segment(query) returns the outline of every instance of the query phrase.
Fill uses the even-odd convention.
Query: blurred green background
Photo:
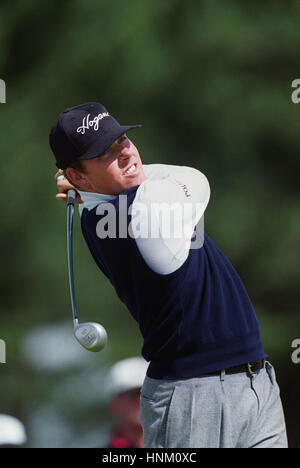
[[[205,230],[232,262],[243,280],[260,320],[265,349],[276,369],[285,411],[290,447],[300,446],[300,365],[291,363],[292,341],[300,336],[299,315],[299,238],[300,232],[298,171],[300,138],[299,125],[300,106],[291,102],[291,81],[300,77],[299,30],[300,3],[296,0],[238,2],[230,0],[151,0],[76,0],[14,1],[2,0],[0,8],[0,77],[7,85],[6,104],[0,104],[2,196],[1,201],[1,270],[0,337],[7,343],[7,364],[0,364],[0,412],[18,416],[27,426],[29,447],[102,446],[111,423],[106,413],[103,386],[105,372],[117,359],[140,354],[141,343],[138,327],[115,295],[113,289],[95,265],[81,236],[78,213],[74,220],[74,263],[80,320],[99,320],[109,332],[109,344],[102,354],[92,355],[73,342],[66,258],[66,205],[55,200],[56,187],[53,177],[56,170],[48,139],[50,126],[59,113],[67,107],[90,101],[100,101],[122,124],[141,123],[143,128],[130,134],[144,162],[191,165],[205,173],[210,181],[212,195],[205,219]]]

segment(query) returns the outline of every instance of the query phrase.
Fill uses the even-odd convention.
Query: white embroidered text
[[[94,117],[94,119],[90,120],[90,114],[89,114],[83,119],[82,126],[78,127],[77,130],[78,133],[85,134],[85,130],[89,130],[92,127],[96,132],[99,128],[99,121],[103,119],[104,118],[109,116],[109,113],[107,112],[103,112],[105,113],[101,113]]]

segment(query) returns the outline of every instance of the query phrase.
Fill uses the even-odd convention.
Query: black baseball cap
[[[125,133],[132,129],[141,127],[141,125],[122,126],[113,118],[102,104],[94,102],[90,102],[69,108],[62,112],[54,122],[51,129],[49,139],[51,148],[56,158],[56,166],[61,169],[64,169],[74,162],[80,160],[92,159],[105,153],[115,140]]]

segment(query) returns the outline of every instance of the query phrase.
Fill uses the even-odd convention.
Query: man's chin
[[[140,185],[146,178],[143,172],[139,172],[137,175],[130,177],[127,178],[125,182],[123,179],[123,184],[121,184],[127,188],[127,189]]]

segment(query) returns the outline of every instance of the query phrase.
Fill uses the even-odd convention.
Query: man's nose
[[[130,155],[130,148],[128,144],[128,146],[122,145],[119,149],[119,157],[122,158],[128,158]]]

